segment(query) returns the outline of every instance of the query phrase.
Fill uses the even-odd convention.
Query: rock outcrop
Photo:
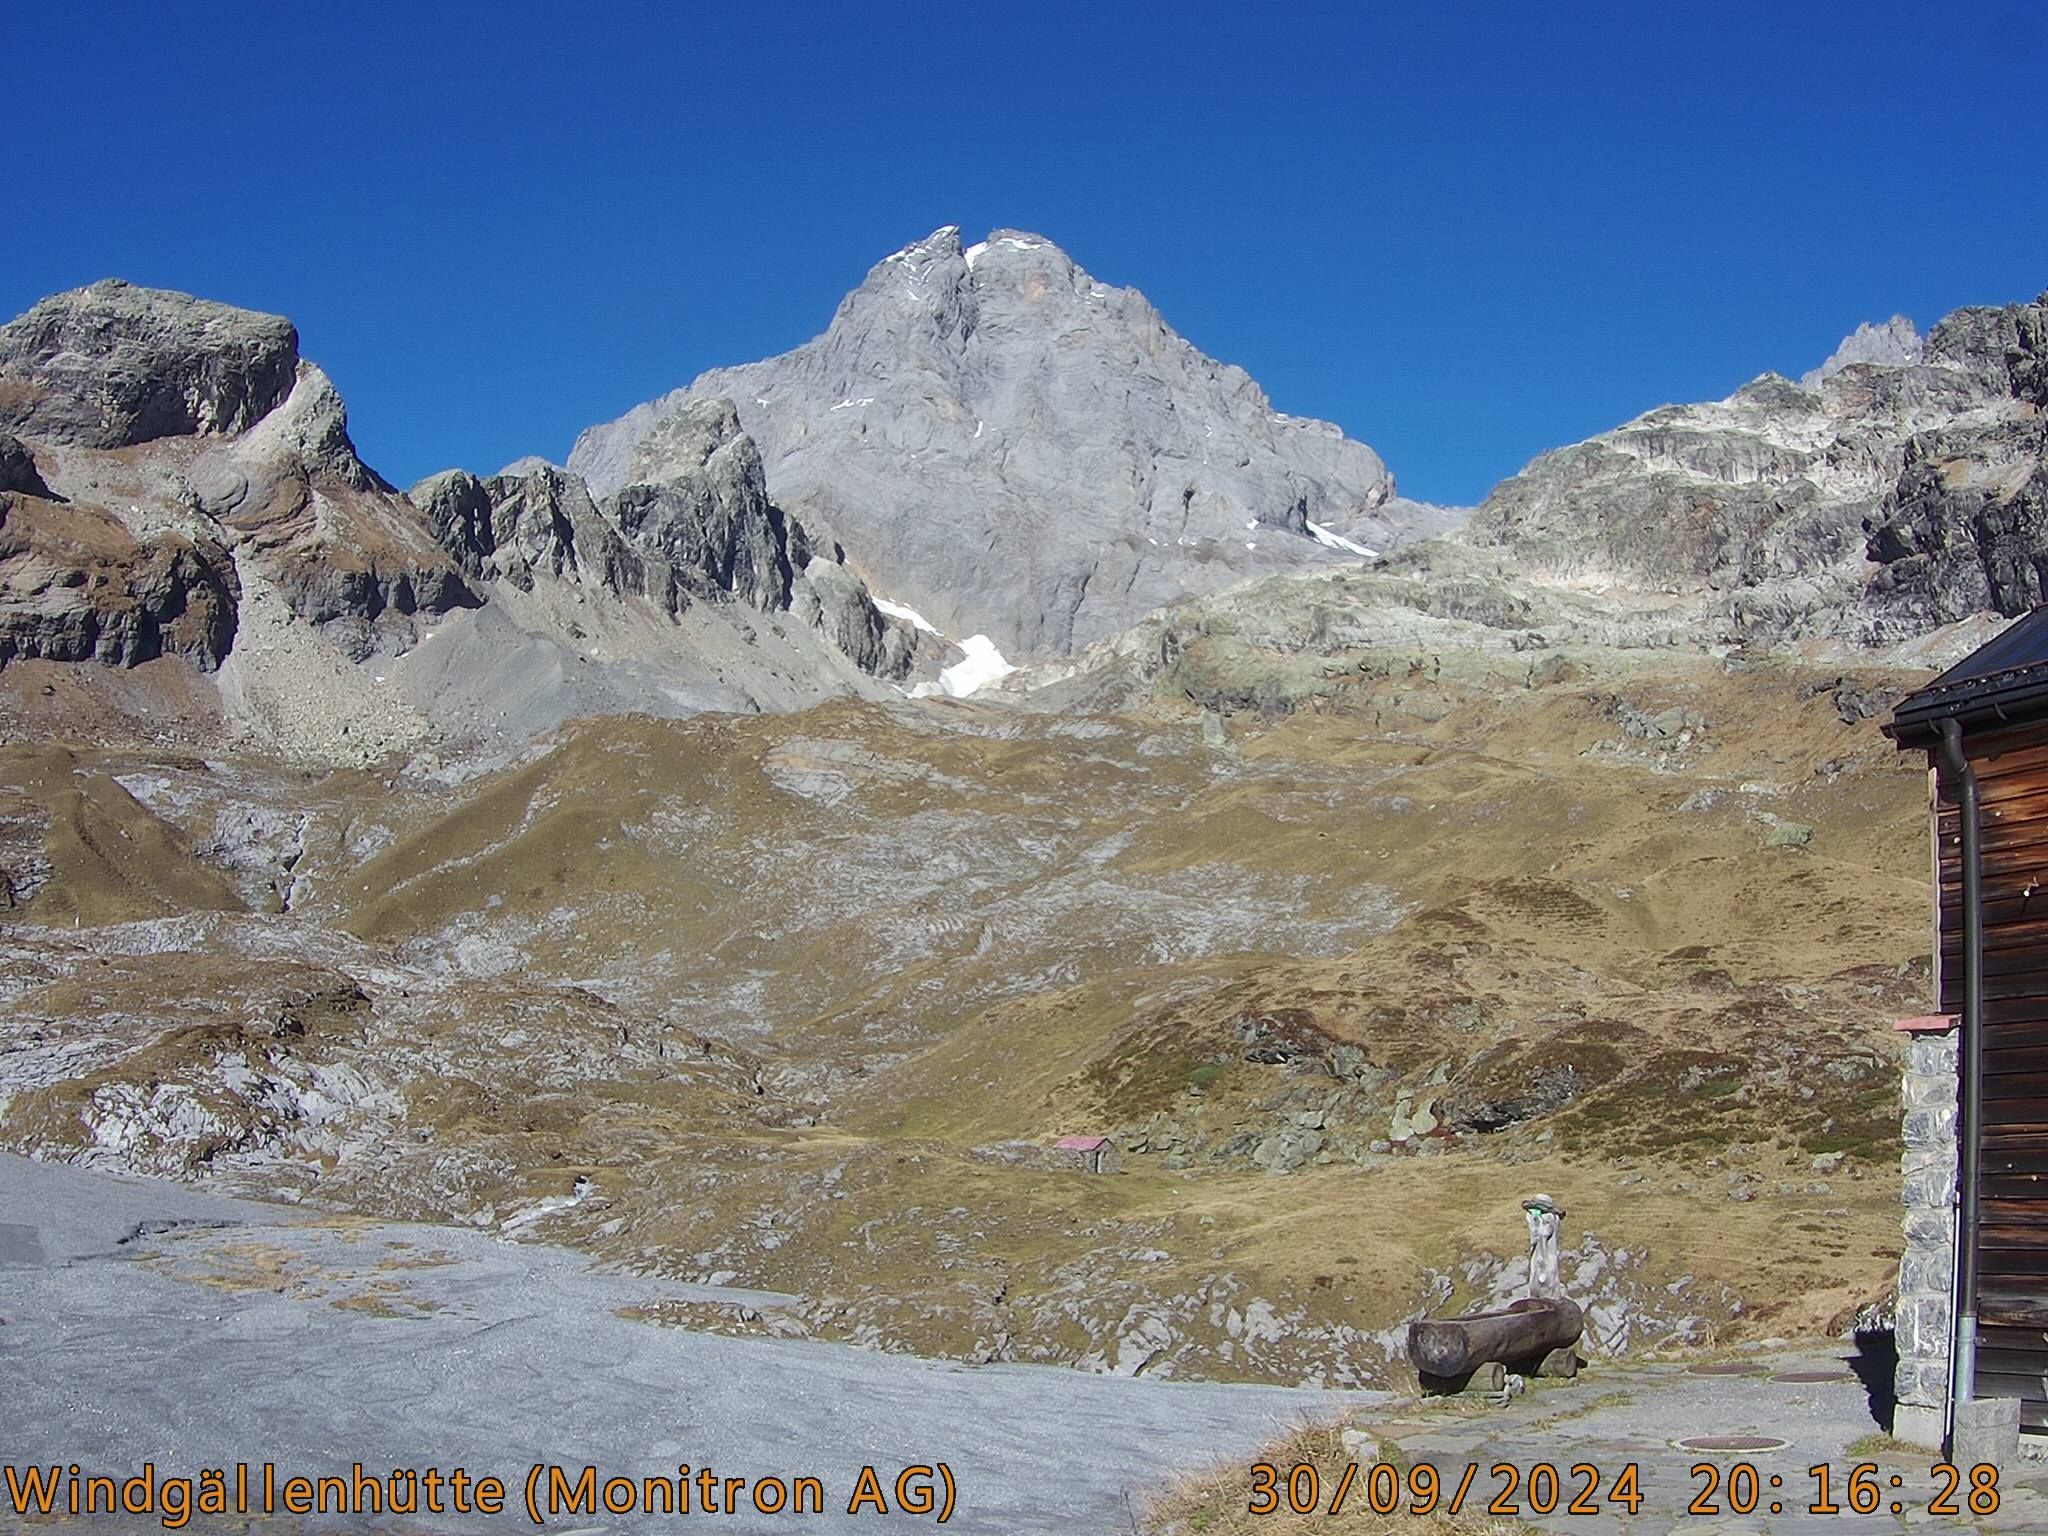
[[[1936,327],[1922,347],[1900,323],[1849,338],[1807,387],[1767,374],[1720,402],[1661,408],[1588,441],[1548,453],[1493,491],[1457,538],[1506,559],[1517,573],[1588,589],[1664,595],[1701,644],[1748,644],[1821,638],[1879,646],[1982,611],[2015,614],[2048,596],[2033,558],[2042,532],[2044,304],[1958,311]]]
[[[1904,316],[1896,315],[1882,325],[1863,323],[1845,338],[1822,364],[1801,376],[1800,385],[1807,390],[1816,390],[1829,378],[1854,364],[1876,364],[1888,366],[1902,366],[1919,361],[1923,352],[1923,342],[1912,322]]]
[[[730,400],[693,401],[662,423],[634,456],[639,474],[612,497],[614,516],[624,535],[673,572],[672,607],[694,597],[711,600],[737,598],[765,611],[788,607],[791,576],[783,515],[769,502],[759,450],[741,430]]]
[[[0,331],[0,664],[25,659],[129,665],[174,655],[219,678],[210,687],[237,738],[292,756],[359,764],[434,741],[514,743],[577,714],[790,708],[847,692],[885,693],[919,664],[936,673],[938,648],[883,614],[833,542],[815,537],[769,499],[759,453],[728,401],[701,401],[670,415],[647,441],[628,481],[599,502],[575,473],[532,459],[487,479],[452,471],[401,495],[358,457],[341,398],[323,371],[301,358],[288,320],[107,281],[47,300]],[[489,620],[454,622],[489,601]]]
[[[546,582],[616,599],[642,599],[671,619],[696,605],[742,604],[764,615],[792,614],[865,673],[892,680],[907,676],[917,651],[915,630],[884,618],[836,545],[822,544],[769,499],[759,453],[728,400],[692,402],[669,419],[635,458],[636,477],[599,502],[580,475],[532,458],[486,480],[455,470],[425,480],[410,493],[435,537],[473,581],[503,583],[530,595]]]
[[[1003,230],[966,249],[948,227],[876,264],[817,339],[776,359],[702,374],[693,384],[583,434],[569,461],[604,496],[695,455],[692,410],[728,398],[760,451],[775,501],[843,542],[852,565],[886,597],[916,609],[949,636],[987,635],[1011,653],[1061,654],[1132,623],[1162,603],[1258,573],[1330,565],[1447,525],[1453,515],[1400,500],[1380,457],[1330,424],[1280,414],[1245,371],[1208,358],[1174,332],[1138,291],[1101,284],[1043,237]]]
[[[179,435],[233,436],[254,425],[286,399],[297,380],[298,336],[288,320],[109,280],[44,300],[0,332],[0,428],[50,443],[112,450]]]
[[[1869,529],[1867,556],[1880,567],[1869,583],[1868,604],[1893,629],[1926,628],[1982,611],[2013,617],[2048,601],[2048,421],[2040,414],[2048,402],[2048,294],[2031,305],[1961,311],[1945,320],[1928,338],[1928,359],[1972,380],[1981,405],[1913,436],[1905,445],[1900,474]]]
[[[0,432],[0,493],[15,492],[48,499],[50,493],[37,470],[33,455],[27,446],[11,434]]]
[[[539,580],[586,582],[615,595],[648,595],[646,563],[628,547],[616,527],[602,516],[580,477],[536,461],[530,468],[512,468],[483,480],[461,469],[444,472],[414,486],[410,493],[437,541],[449,551],[467,577],[476,582],[505,581],[522,592],[532,592]]]
[[[250,561],[300,619],[322,628],[351,656],[403,649],[413,641],[411,618],[475,603],[459,572],[420,527],[412,509],[360,461],[348,436],[345,408],[324,373],[299,357],[297,333],[287,320],[111,280],[46,300],[0,330],[0,484],[6,491],[0,549],[0,656],[134,663],[176,653],[209,670],[221,665],[237,637],[243,561]]]
[[[128,667],[166,655],[182,655],[204,669],[217,668],[233,644],[239,595],[238,577],[225,549],[211,541],[194,542],[175,534],[138,541],[121,529],[87,519],[40,519],[34,502],[15,495],[0,495],[0,666],[17,659],[101,662]]]

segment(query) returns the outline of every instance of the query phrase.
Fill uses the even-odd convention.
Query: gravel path
[[[773,1307],[774,1297],[595,1273],[579,1254],[457,1229],[382,1224],[211,1196],[175,1185],[0,1157],[0,1462],[70,1464],[127,1478],[153,1459],[161,1476],[195,1476],[201,1468],[276,1462],[279,1476],[434,1467],[502,1478],[509,1491],[504,1514],[438,1522],[434,1529],[533,1529],[520,1493],[535,1462],[639,1479],[710,1467],[719,1479],[814,1476],[824,1483],[824,1517],[758,1514],[746,1491],[716,1526],[727,1531],[931,1529],[932,1519],[896,1513],[895,1476],[906,1465],[947,1462],[958,1495],[947,1529],[1001,1536],[1128,1531],[1130,1504],[1174,1471],[1246,1452],[1298,1418],[1345,1401],[1324,1392],[1109,1379],[1043,1367],[965,1367],[808,1342],[724,1337],[629,1320],[618,1309],[663,1299]],[[670,1529],[681,1514],[550,1516],[555,1531]],[[879,1472],[891,1517],[846,1514],[863,1464]],[[365,1529],[365,1522],[312,1518],[307,1529]],[[111,1530],[135,1524],[98,1518],[82,1525]],[[13,1513],[0,1486],[0,1529]]]

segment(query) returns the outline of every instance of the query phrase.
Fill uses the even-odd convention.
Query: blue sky
[[[1042,231],[1103,280],[1139,286],[1195,345],[1250,370],[1284,411],[1328,417],[1382,451],[1408,495],[1467,503],[1536,454],[1667,401],[1719,396],[1760,371],[1809,368],[1857,321],[2029,298],[2048,287],[2048,185],[2038,149],[2048,5],[2012,0],[1936,4],[1215,6],[607,4],[88,5],[3,0],[13,216],[0,250],[0,310],[109,274],[289,315],[343,390],[364,456],[400,485],[450,464],[489,470],[526,451],[561,458],[578,430],[716,365],[778,352],[815,334],[872,262],[941,224]]]

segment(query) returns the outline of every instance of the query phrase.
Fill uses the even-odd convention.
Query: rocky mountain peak
[[[759,452],[728,400],[690,401],[634,446],[629,482],[600,500],[577,472],[531,458],[486,479],[452,470],[420,482],[410,493],[433,535],[503,615],[495,635],[463,641],[479,653],[517,645],[554,680],[539,690],[509,668],[495,669],[495,690],[520,696],[519,713],[536,727],[582,711],[791,708],[835,693],[876,693],[906,675],[918,656],[915,633],[887,621],[829,544],[821,545],[768,499]],[[443,687],[464,666],[444,654],[435,671],[406,681],[423,689]],[[573,676],[560,663],[576,656]]]
[[[1446,515],[1398,500],[1380,457],[1330,424],[1281,414],[1244,370],[1208,357],[1172,330],[1140,292],[1099,282],[1049,239],[1007,228],[968,244],[948,225],[876,262],[813,342],[765,362],[717,370],[580,437],[569,461],[604,496],[644,473],[640,447],[695,402],[727,397],[759,450],[775,502],[833,535],[877,592],[914,609],[955,640],[983,633],[1007,651],[1055,655],[1126,626],[1162,603],[1255,574],[1348,559],[1445,526]]]
[[[1930,333],[1925,347],[1928,360],[1973,376],[1974,386],[2008,394],[2039,409],[2048,408],[2048,293],[2043,293],[2030,304],[1964,308],[1945,317]]]
[[[546,470],[555,470],[561,467],[540,455],[529,454],[520,456],[497,471],[500,476],[523,476]]]
[[[876,269],[900,262],[915,262],[928,259],[944,259],[963,256],[960,226],[948,224],[935,230],[929,235],[904,247],[878,263]]]
[[[409,506],[360,461],[348,436],[346,409],[325,373],[299,356],[299,336],[288,319],[108,279],[45,299],[0,332],[0,657],[135,664],[177,654],[206,670],[221,668],[251,632],[265,645],[273,623],[323,630],[320,642],[352,657],[403,649],[414,641],[416,615],[439,614],[475,601]]]
[[[1904,315],[1895,315],[1880,326],[1864,322],[1842,340],[1822,365],[1803,375],[1800,382],[1804,388],[1812,390],[1847,367],[1858,364],[1897,366],[1918,362],[1922,355],[1923,341],[1912,322]]]
[[[750,440],[742,447],[743,434],[735,405],[726,398],[687,401],[680,409],[668,416],[634,446],[631,482],[648,483],[705,470],[716,456],[726,451],[743,456],[758,456]]]
[[[1803,389],[1769,374],[1720,401],[1660,408],[1584,442],[1547,453],[1495,489],[1459,536],[1473,546],[1512,556],[1517,570],[1604,592],[1632,588],[1670,599],[1697,638],[1730,645],[1816,639],[1887,645],[1984,611],[2013,615],[2048,599],[2036,553],[2048,535],[2048,453],[2040,412],[2048,382],[2048,304],[1956,310],[1922,339],[1904,318],[1853,333]]]
[[[44,300],[0,330],[0,428],[53,443],[108,450],[183,435],[233,435],[252,426],[285,400],[298,379],[298,333],[288,320],[111,279]]]

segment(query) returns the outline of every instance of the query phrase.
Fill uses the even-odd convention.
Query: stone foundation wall
[[[1895,1379],[1898,1407],[1893,1433],[1899,1439],[1926,1446],[1939,1446],[1948,1376],[1951,1319],[1949,1305],[1957,1176],[1957,1033],[1952,1030],[1914,1034],[1910,1042],[1903,1085],[1903,1251],[1895,1325],[1898,1360]]]

